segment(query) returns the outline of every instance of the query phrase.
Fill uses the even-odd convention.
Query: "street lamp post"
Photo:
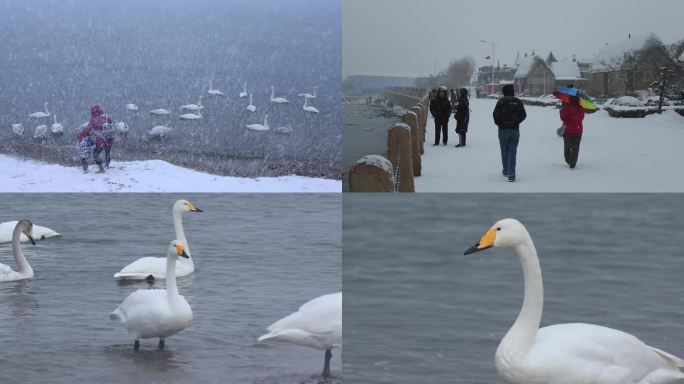
[[[480,42],[489,45],[491,48],[491,83],[493,84],[495,79],[494,76],[494,60],[495,62],[494,55],[494,49],[495,45],[492,41],[491,43],[487,41],[483,40]]]

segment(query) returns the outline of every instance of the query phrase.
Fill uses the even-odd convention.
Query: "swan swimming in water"
[[[147,280],[162,279],[166,278],[166,258],[154,257],[143,257],[126,266],[119,272],[114,275],[115,278],[123,280]],[[204,212],[187,200],[179,200],[174,203],[172,211],[175,235],[176,239],[183,243],[185,251],[188,255],[188,259],[179,259],[176,272],[176,276],[185,276],[194,272],[194,265],[188,243],[184,233],[182,222],[182,214],[185,212]]]
[[[213,89],[213,85],[212,81],[209,81],[209,88],[208,92],[210,95],[217,96],[223,96],[224,94],[224,93],[216,89]]]
[[[270,101],[275,103],[282,104],[288,103],[290,102],[286,99],[281,97],[276,98],[275,95],[275,88],[273,85],[271,88],[271,94]]]
[[[32,235],[34,240],[44,240],[50,238],[59,237],[63,236],[61,234],[49,228],[32,224]],[[12,241],[13,232],[16,226],[19,222],[17,221],[6,222],[0,223],[0,243],[4,243]],[[20,237],[20,242],[30,242],[29,238],[24,234],[22,233]]]
[[[250,101],[249,105],[247,106],[247,110],[251,112],[256,112],[256,107],[253,103],[253,95],[250,93],[249,97]]]
[[[342,292],[317,297],[302,305],[299,310],[279,320],[267,328],[269,332],[259,337],[258,342],[273,341],[282,341],[325,351],[324,366],[322,375],[325,379],[330,377],[330,360],[332,356],[332,348],[342,348]]]
[[[497,348],[495,362],[498,373],[508,384],[657,384],[675,383],[684,378],[684,374],[677,368],[684,366],[684,360],[647,345],[634,336],[618,330],[591,324],[560,324],[539,328],[543,304],[543,290],[541,270],[536,250],[529,233],[519,221],[512,219],[503,219],[489,229],[479,242],[464,253],[467,255],[493,247],[514,248],[522,265],[524,280],[524,299],[520,314]]]
[[[316,114],[320,113],[319,112],[319,110],[312,106],[309,106],[308,103],[309,98],[305,98],[305,102],[303,108],[304,111]]]
[[[184,120],[200,120],[202,117],[201,112],[199,109],[195,111],[198,113],[192,113],[184,114],[179,116],[179,119]]]
[[[139,109],[137,105],[132,103],[128,103],[130,104],[126,104],[126,110],[134,112],[139,110]]]
[[[274,131],[275,133],[286,134],[292,133],[293,130],[291,124],[286,125],[288,126],[283,126],[275,128]]]
[[[243,90],[239,95],[240,98],[244,98],[247,97],[247,82],[244,82],[243,85]]]
[[[190,104],[179,107],[182,109],[180,110],[186,110],[197,111],[205,108],[204,107],[202,104],[202,100],[203,96],[199,96],[199,99],[197,104]]]
[[[313,99],[317,98],[317,91],[318,87],[314,85],[313,90],[313,94],[304,93],[297,96],[302,97]]]
[[[34,272],[26,259],[20,244],[20,238],[22,235],[27,237],[32,244],[35,245],[33,238],[32,228],[33,226],[31,220],[22,220],[17,222],[13,230],[12,241],[12,248],[13,254],[17,267],[17,271],[12,270],[9,266],[0,263],[0,282],[8,282],[24,280],[33,278]]]
[[[140,346],[139,339],[159,338],[159,349],[164,349],[165,339],[183,330],[191,324],[193,316],[192,309],[183,296],[179,294],[176,282],[176,269],[178,257],[189,258],[182,242],[174,239],[169,246],[166,259],[166,289],[145,289],[137,290],[129,295],[110,315],[110,320],[117,320],[126,325],[129,334],[134,340],[134,349],[138,350]]]
[[[271,128],[268,125],[268,115],[265,115],[263,126],[262,124],[251,124],[246,126],[246,128],[256,131],[267,131]]]
[[[34,118],[43,118],[48,117],[50,116],[50,112],[48,110],[47,105],[48,107],[48,102],[45,102],[44,105],[45,111],[43,112],[36,112],[29,114],[29,117]]]

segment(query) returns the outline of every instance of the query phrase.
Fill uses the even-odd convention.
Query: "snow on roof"
[[[521,58],[518,63],[518,67],[514,75],[514,78],[522,78],[526,77],[532,69],[534,69],[537,60],[543,61],[540,57],[536,55],[532,55],[527,57]]]
[[[605,46],[599,51],[592,64],[591,71],[596,72],[605,71],[614,66],[620,66],[624,58],[624,55],[630,52],[639,50],[645,47],[648,42],[653,39],[661,41],[655,33],[649,33],[644,35],[633,37],[630,39],[614,44]]]
[[[554,75],[557,80],[576,80],[583,79],[578,65],[576,62],[555,62],[551,64],[551,69]]]

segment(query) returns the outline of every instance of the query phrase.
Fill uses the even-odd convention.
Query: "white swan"
[[[47,108],[48,102],[45,102],[44,105],[45,111],[43,112],[36,112],[29,114],[29,117],[34,118],[42,118],[49,117],[50,115],[50,113]]]
[[[12,237],[12,249],[14,258],[17,265],[17,271],[12,270],[9,266],[0,263],[0,282],[9,282],[23,280],[33,278],[34,272],[26,259],[20,244],[20,236],[26,236],[31,243],[35,245],[33,238],[32,229],[33,226],[31,220],[21,220],[14,226]]]
[[[185,105],[180,107],[181,110],[186,110],[197,111],[205,108],[204,107],[202,104],[202,102],[203,96],[199,96],[199,99],[197,104],[191,104]]]
[[[317,114],[319,113],[319,110],[312,106],[308,106],[308,102],[309,98],[305,98],[305,102],[303,108],[304,111]]]
[[[14,134],[18,136],[22,136],[24,133],[24,129],[22,124],[12,124],[12,130]]]
[[[155,257],[143,257],[126,266],[119,272],[114,275],[115,278],[126,280],[145,280],[162,279],[166,278],[166,259]],[[182,221],[182,213],[187,212],[204,212],[193,204],[186,200],[179,200],[174,203],[172,211],[175,234],[176,239],[183,243],[188,257],[187,259],[179,259],[177,269],[176,276],[185,276],[191,274],[194,270],[194,265],[188,243],[183,230]]]
[[[202,118],[201,112],[199,109],[195,111],[197,112],[195,113],[190,113],[181,115],[178,117],[182,120],[198,120]]]
[[[34,240],[44,240],[49,238],[60,237],[63,235],[49,228],[36,225],[32,225],[32,233]],[[12,239],[13,232],[15,228],[19,221],[10,221],[1,223],[0,224],[0,243],[10,242]],[[20,242],[30,242],[29,238],[25,235],[22,234],[20,238]]]
[[[137,290],[129,295],[110,315],[110,319],[117,320],[126,325],[129,335],[135,340],[133,349],[138,350],[140,345],[139,339],[159,338],[159,349],[164,349],[165,339],[183,330],[191,324],[193,316],[192,309],[183,296],[179,294],[176,283],[176,269],[178,256],[186,259],[190,256],[185,252],[183,242],[174,239],[169,246],[166,259],[166,289],[151,289]]]
[[[314,85],[313,90],[313,94],[304,93],[297,96],[302,97],[314,99],[317,98],[317,91],[318,87]]]
[[[322,377],[330,377],[330,361],[333,348],[342,349],[342,292],[318,297],[302,305],[299,310],[269,326],[268,333],[259,337],[258,342],[277,340],[326,351],[325,352],[324,367]]]
[[[224,93],[216,89],[213,89],[213,86],[212,81],[209,81],[209,88],[208,92],[210,95],[217,96],[223,96],[224,94]]]
[[[247,82],[244,82],[243,85],[243,90],[239,95],[240,98],[244,98],[247,97]]]
[[[274,132],[283,134],[287,134],[292,133],[293,130],[291,124],[289,124],[286,126],[276,127],[278,128],[274,129]]]
[[[251,112],[256,112],[256,107],[253,103],[253,95],[250,93],[249,97],[250,99],[249,105],[247,106],[247,110]]]
[[[148,130],[148,135],[151,137],[155,137],[162,138],[167,136],[171,133],[172,129],[172,128],[167,126],[161,125],[153,127],[149,132]]]
[[[539,328],[543,304],[543,290],[541,270],[536,250],[531,238],[524,226],[515,219],[503,219],[490,228],[479,242],[464,254],[469,254],[493,247],[514,248],[519,257],[524,274],[524,298],[522,308],[515,322],[497,348],[495,359],[496,369],[505,382],[511,384],[539,384],[543,383],[566,384],[616,384],[621,383],[658,384],[673,383],[684,376],[677,368],[684,366],[683,360],[645,344],[634,336],[618,330],[591,324],[562,324]]]
[[[116,122],[114,126],[117,133],[124,135],[127,135],[130,131],[130,129],[127,123],[125,122]]]
[[[37,140],[44,140],[47,138],[48,126],[44,124],[37,126],[34,130],[33,138]]]
[[[139,108],[136,104],[130,103],[128,104],[126,104],[126,108],[128,111],[132,111],[134,112],[139,110]]]
[[[251,124],[246,126],[247,129],[258,131],[267,131],[271,128],[268,125],[268,115],[265,115],[264,122],[264,124]]]
[[[281,97],[276,98],[275,95],[275,88],[273,85],[271,88],[271,94],[270,101],[276,103],[283,104],[288,103],[290,102],[286,99]]]
[[[153,115],[169,115],[171,112],[167,109],[162,108],[158,108],[158,109],[151,110],[149,113]]]
[[[58,123],[56,113],[54,116],[53,114],[54,122],[52,126],[51,125],[51,130],[52,134],[56,136],[63,135],[64,133],[64,129],[62,125],[63,124]]]

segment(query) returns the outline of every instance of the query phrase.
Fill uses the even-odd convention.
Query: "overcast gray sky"
[[[517,52],[534,52],[546,56],[551,49],[558,60],[575,54],[579,57],[593,57],[606,42],[613,43],[627,39],[628,34],[637,35],[654,32],[667,44],[684,38],[684,0],[520,0],[516,1],[496,0],[342,0],[343,46],[343,75],[366,73],[377,73],[417,75],[433,73],[435,60],[439,68],[445,68],[449,61],[467,54],[473,56],[479,65],[489,64],[485,59],[492,49],[479,41],[486,40],[495,42],[495,57],[502,63],[512,64]]]

